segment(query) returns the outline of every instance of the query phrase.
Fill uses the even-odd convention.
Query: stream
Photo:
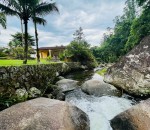
[[[89,116],[90,122],[90,130],[112,130],[111,126],[110,125],[110,120],[120,113],[130,108],[132,105],[136,104],[136,101],[130,96],[126,94],[124,94],[120,97],[114,96],[107,96],[97,97],[85,94],[86,93],[82,92],[80,88],[79,88],[75,90],[67,93],[66,96],[66,101],[76,106],[82,110]],[[93,71],[85,71],[81,72],[75,72],[68,74],[70,75],[65,76],[65,78],[76,80],[78,80],[80,85],[86,81],[86,80],[93,79],[103,80],[103,77],[97,74]]]

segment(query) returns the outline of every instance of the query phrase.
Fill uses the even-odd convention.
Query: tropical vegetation
[[[24,31],[25,35],[24,44],[24,59],[23,63],[25,64],[27,63],[28,53],[28,40],[27,42],[28,36],[28,21],[32,18],[35,24],[37,20],[38,22],[36,23],[43,23],[40,18],[39,16],[44,16],[48,14],[52,11],[58,11],[57,7],[56,7],[55,3],[43,2],[41,1],[43,0],[4,0],[0,2],[0,10],[6,15],[16,16],[20,18],[21,22],[22,20],[24,24]],[[36,43],[38,44],[37,35],[37,31],[36,34]],[[38,47],[38,45],[36,46]],[[36,26],[35,27],[36,29]]]
[[[115,23],[115,27],[111,29],[112,28],[108,28],[107,33],[104,34],[104,36],[103,41],[99,47],[95,47],[91,48],[93,54],[99,62],[107,62],[105,63],[111,62],[115,62],[119,60],[120,58],[126,54],[135,46],[146,36],[150,34],[150,10],[149,6],[150,4],[149,0],[127,0],[126,2],[126,6],[124,9],[124,14],[121,16],[117,16],[114,21]],[[142,8],[142,12],[141,10]]]
[[[17,33],[13,35],[10,36],[12,36],[12,40],[8,43],[9,48],[7,48],[4,50],[8,56],[14,59],[22,59],[23,61],[24,55],[24,44],[22,42],[22,33],[18,33],[20,32]],[[35,52],[33,48],[31,47],[35,45],[35,42],[34,37],[29,34],[28,35],[28,40],[27,38],[28,44],[28,59],[31,59],[31,54],[35,54]],[[26,34],[23,34],[23,39],[25,35]]]

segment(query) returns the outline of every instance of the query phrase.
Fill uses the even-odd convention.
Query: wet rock
[[[1,112],[0,113],[0,130],[90,130],[89,125],[89,120],[87,115],[82,111],[76,107],[69,104],[69,103],[56,100],[54,100],[46,98],[39,98],[22,103],[13,106]]]
[[[68,71],[69,71],[70,67],[65,63],[63,63],[62,66],[62,72],[64,73]]]
[[[67,79],[63,79],[59,81],[55,84],[59,86],[58,87],[62,92],[66,92],[71,91],[78,87],[77,83],[78,85],[78,81]]]
[[[87,81],[83,84],[81,90],[82,88],[82,91],[90,95],[100,96],[109,95],[115,96],[118,95],[118,96],[121,95],[120,91],[115,88],[115,87],[111,85],[106,83],[99,80],[89,80]]]
[[[56,96],[56,99],[63,101],[65,100],[65,94],[61,91],[59,91]]]
[[[39,97],[41,95],[41,91],[35,87],[31,87],[33,88],[30,88],[28,94],[29,92],[29,97],[32,98]]]
[[[147,100],[139,104],[124,112],[123,112],[115,117],[111,120],[111,125],[113,128],[113,130],[149,130],[150,128],[150,99]]]
[[[60,80],[65,79],[63,76],[59,76],[58,79]]]
[[[136,96],[149,95],[150,93],[150,36],[146,37],[145,37],[138,46],[137,46],[132,50],[124,57],[117,63],[113,66],[108,69],[107,73],[104,78],[105,81],[118,87],[125,90],[126,91],[131,94],[138,95]]]

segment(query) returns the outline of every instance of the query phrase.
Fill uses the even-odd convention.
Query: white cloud
[[[99,45],[100,42],[107,27],[113,27],[114,25],[113,20],[115,16],[120,15],[122,14],[125,0],[91,0],[55,0],[58,6],[60,13],[61,14],[53,14],[46,17],[48,23],[46,27],[38,26],[39,38],[39,46],[48,46],[61,45],[61,44],[65,45],[69,44],[70,41],[73,40],[72,35],[75,31],[77,29],[81,26],[84,30],[86,40],[94,46],[95,45]],[[20,31],[20,24],[18,19],[16,18],[12,18],[11,16],[11,21],[8,22],[8,29],[6,30],[2,30],[2,34],[0,36],[0,46],[5,46],[7,42],[8,43],[11,38],[10,34],[14,34],[15,32]],[[34,29],[32,24],[30,22],[29,31],[34,37]]]
[[[89,40],[89,43],[93,46],[98,46],[99,45],[104,33],[105,33],[105,30],[93,29],[86,29],[84,30],[85,38],[88,42]]]
[[[65,36],[58,35],[54,33],[50,32],[48,32],[38,29],[39,43],[39,45],[40,47],[49,46],[63,45],[67,45],[68,44],[67,40]],[[34,28],[30,28],[29,31],[30,34],[33,35],[34,35]]]
[[[14,27],[9,27],[9,28],[5,30],[6,29],[2,29],[1,31],[0,38],[0,46],[7,46],[10,40],[12,39],[11,34],[15,34],[16,32],[20,31],[18,28]]]

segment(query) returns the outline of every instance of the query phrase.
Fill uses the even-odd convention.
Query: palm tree
[[[4,13],[2,12],[0,12],[0,24],[5,30],[6,28],[6,17]]]
[[[36,18],[34,14],[33,20],[32,18],[34,25],[35,31],[35,35],[36,49],[37,63],[41,62],[40,61],[39,51],[38,42],[38,37],[37,24],[41,24],[40,25],[42,24],[44,27],[46,23],[47,23],[45,19],[37,17]]]
[[[28,45],[27,38],[28,40],[28,22],[31,16],[32,9],[31,7],[35,5],[37,1],[38,0],[3,0],[0,4],[0,9],[7,15],[17,16],[21,18],[19,19],[22,19],[24,23],[25,34],[25,38],[24,53],[24,59],[23,63],[25,64],[27,63],[27,59]]]
[[[2,0],[2,2],[0,2],[0,10],[4,12],[6,15],[17,16],[22,20],[23,20],[24,24],[25,37],[24,54],[24,59],[23,63],[26,64],[27,62],[28,46],[28,40],[27,42],[28,36],[28,22],[33,15],[36,10],[36,14],[37,16],[41,15],[40,16],[48,14],[50,14],[48,13],[52,11],[50,10],[59,10],[56,8],[54,8],[55,3],[51,3],[43,2],[39,3],[40,0]],[[36,20],[36,17],[35,18]]]
[[[37,24],[40,24],[41,25],[42,23],[43,27],[46,23],[46,20],[42,18],[38,17],[41,16],[42,16],[42,17],[52,12],[59,12],[59,11],[55,3],[41,2],[41,0],[38,0],[37,5],[36,4],[33,8],[33,12],[32,16],[35,30],[36,47],[37,59],[37,63],[41,62],[40,61],[39,51],[38,44],[38,35],[37,28]]]

